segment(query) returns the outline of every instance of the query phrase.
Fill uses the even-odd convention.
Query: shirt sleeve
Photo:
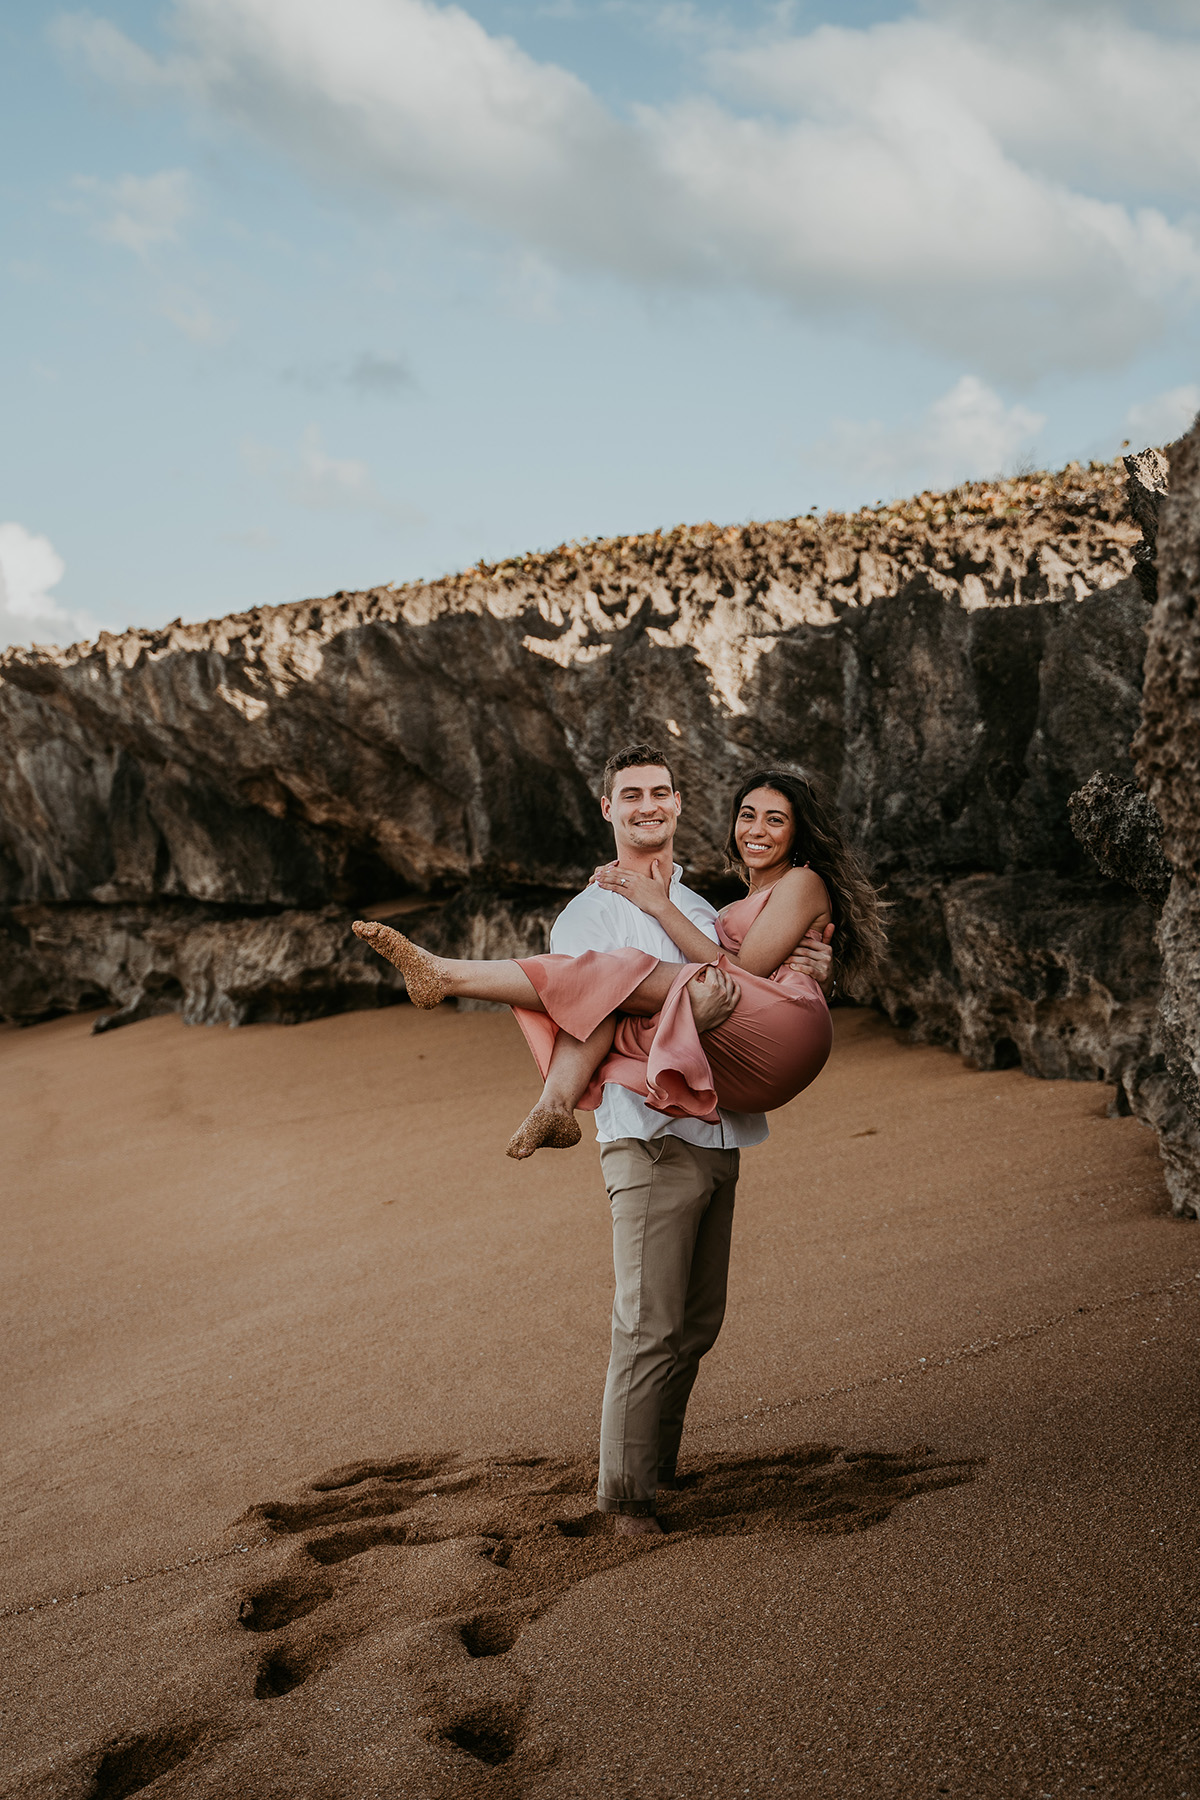
[[[715,944],[719,944],[716,925],[716,909],[708,902],[691,890],[680,887],[673,896],[676,904],[688,919]]]
[[[572,900],[554,922],[550,937],[551,953],[577,956],[589,951],[607,951],[630,947],[627,942],[616,929],[610,907],[605,905],[598,891],[585,891]]]

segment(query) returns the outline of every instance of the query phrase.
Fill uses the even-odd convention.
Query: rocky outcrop
[[[1158,523],[1157,596],[1149,624],[1142,720],[1134,745],[1138,776],[1162,824],[1162,847],[1171,870],[1171,881],[1157,929],[1163,962],[1162,1029],[1164,1058],[1170,1085],[1170,1105],[1158,1123],[1167,1177],[1176,1209],[1200,1217],[1200,423],[1169,451],[1169,494],[1160,502]]]
[[[1120,1041],[1119,1032],[1113,1032],[1113,1058],[1108,1076],[1117,1084],[1112,1111],[1134,1114],[1157,1133],[1174,1212],[1182,1216],[1198,1217],[1200,1190],[1195,1180],[1198,1148],[1195,1107],[1187,1102],[1187,1087],[1168,1017],[1169,997],[1162,987],[1162,923],[1158,919],[1152,941],[1144,934],[1130,951],[1141,956],[1145,979],[1137,997],[1135,1029]],[[1173,871],[1162,850],[1163,825],[1150,800],[1133,784],[1094,776],[1068,803],[1072,828],[1104,874],[1137,891],[1150,910],[1146,925],[1161,912],[1172,885]],[[1150,1004],[1157,988],[1157,1004]]]
[[[1160,975],[1152,911],[1119,888],[1087,877],[1064,878],[1041,870],[1009,875],[980,874],[915,888],[905,883],[889,924],[890,956],[878,996],[889,1016],[919,1040],[953,1044],[979,1068],[1020,1067],[1043,1078],[1098,1079],[1116,1086],[1115,1111],[1143,1111],[1142,1090],[1152,1069]]]
[[[0,921],[0,945],[8,1010],[17,1019],[120,1005],[95,1021],[98,1031],[176,1010],[190,1023],[293,1023],[337,1012],[392,1004],[404,997],[400,975],[349,931],[347,910],[335,903],[315,910],[261,910],[241,917],[227,909],[183,900],[149,905],[21,907]],[[518,955],[545,938],[563,896],[467,889],[449,903],[385,905],[372,910],[403,925],[436,951],[484,957]]]
[[[149,902],[179,897],[232,906],[311,907],[378,894],[455,890],[472,879],[570,886],[589,870],[604,842],[593,793],[607,750],[637,729],[673,740],[690,799],[682,851],[702,877],[718,872],[726,774],[758,754],[800,756],[838,779],[860,755],[920,765],[921,784],[902,808],[886,771],[866,770],[848,801],[888,862],[906,861],[927,812],[936,824],[928,864],[1002,862],[1033,832],[1021,860],[1044,863],[1062,822],[1045,814],[1057,742],[1079,734],[1069,715],[1081,705],[1115,755],[1123,720],[1105,728],[1103,693],[1127,699],[1131,676],[1127,623],[1138,603],[1104,594],[1128,576],[1138,535],[1123,517],[1123,481],[1113,469],[959,491],[848,518],[686,531],[572,547],[423,586],[350,595],[156,632],[131,632],[66,652],[11,652],[0,661],[0,904]],[[1070,665],[1086,660],[1090,695],[1080,701]]]
[[[1103,777],[1097,771],[1068,802],[1071,828],[1105,875],[1134,889],[1158,913],[1166,900],[1173,872],[1162,850],[1163,824],[1150,800],[1134,784]]]
[[[1168,458],[1162,450],[1149,448],[1122,459],[1127,475],[1126,497],[1130,516],[1142,533],[1142,541],[1134,550],[1135,572],[1147,602],[1153,605],[1157,597],[1157,541],[1160,504],[1168,490],[1169,474]]]
[[[1148,609],[1133,568],[1139,532],[1126,515],[1123,469],[1073,466],[1060,474],[978,485],[862,513],[574,545],[429,584],[352,595],[0,658],[0,895],[5,941],[0,1010],[27,1021],[70,1007],[108,1005],[130,1018],[170,1004],[194,1020],[290,1019],[399,997],[394,975],[347,933],[353,911],[415,910],[430,941],[496,954],[539,946],[551,914],[607,849],[595,795],[611,747],[645,736],[672,746],[686,801],[678,848],[695,884],[720,891],[726,796],[738,773],[759,761],[799,763],[829,778],[858,843],[895,902],[892,957],[877,998],[897,1022],[989,1066],[1019,1063],[1033,1073],[1127,1081],[1154,1014],[1158,976],[1151,908],[1117,881],[1102,881],[1068,827],[1068,800],[1094,772],[1128,783]]]

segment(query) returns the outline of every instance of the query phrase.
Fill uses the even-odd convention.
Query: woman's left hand
[[[651,863],[651,872],[647,875],[622,869],[616,861],[597,868],[592,879],[598,886],[618,894],[651,916],[661,915],[671,903],[670,892],[673,866],[669,861],[664,865],[657,859]]]

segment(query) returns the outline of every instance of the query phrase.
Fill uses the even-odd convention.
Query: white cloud
[[[420,510],[387,496],[378,486],[367,463],[361,459],[335,457],[326,451],[319,428],[311,423],[302,433],[295,454],[286,455],[253,440],[242,445],[242,461],[253,474],[281,486],[294,502],[308,509],[365,511],[397,524],[412,526],[426,522]]]
[[[365,461],[351,458],[340,459],[327,454],[323,448],[318,428],[311,424],[304,432],[301,440],[296,478],[296,492],[302,504],[312,507],[376,506],[381,500]]]
[[[542,254],[528,250],[515,253],[507,259],[498,284],[500,294],[516,317],[548,323],[557,322],[560,316],[557,303],[560,284],[557,272]]]
[[[816,449],[811,460],[834,463],[861,476],[871,475],[888,494],[926,486],[946,488],[966,480],[988,478],[1017,463],[1034,462],[1036,439],[1045,422],[1044,416],[1018,404],[1006,406],[1000,396],[976,376],[966,375],[931,405],[920,419],[895,428],[878,422],[836,421],[830,440]]]
[[[182,289],[172,289],[164,293],[159,303],[159,311],[185,336],[195,343],[223,343],[230,335],[230,327],[216,317],[204,301],[195,295]]]
[[[182,70],[164,65],[108,21],[83,13],[62,15],[50,22],[49,34],[60,49],[84,63],[103,81],[132,97],[176,87],[182,77]]]
[[[50,592],[65,575],[65,563],[48,538],[32,533],[19,523],[11,522],[0,523],[0,644],[67,643],[93,637],[101,627],[98,622],[86,614],[64,607]]]
[[[1188,219],[1167,216],[1164,195],[1191,196],[1200,172],[1200,43],[1166,38],[1114,9],[1034,6],[1027,0],[931,0],[925,14],[862,29],[831,26],[712,52],[707,65],[717,92],[616,117],[570,72],[534,60],[509,39],[490,36],[464,9],[413,0],[174,0],[180,51],[145,74],[147,84],[170,82],[285,149],[320,174],[368,181],[407,202],[439,203],[511,236],[524,251],[564,264],[603,268],[643,284],[741,284],[781,298],[809,316],[869,315],[991,374],[1028,377],[1047,369],[1121,363],[1158,331],[1169,311],[1200,294],[1200,244]],[[113,27],[93,21],[65,28],[99,70],[119,62]],[[120,74],[128,82],[144,53],[131,44]]]
[[[185,170],[172,168],[146,177],[128,174],[109,182],[90,177],[76,177],[75,188],[87,201],[94,215],[92,230],[102,240],[120,245],[143,259],[154,246],[178,241],[178,226],[192,209],[190,177]]]
[[[1165,391],[1151,399],[1131,406],[1125,417],[1125,434],[1135,450],[1150,446],[1159,446],[1172,442],[1189,430],[1200,409],[1200,384],[1186,384]]]
[[[220,343],[229,337],[230,328],[189,284],[177,278],[178,259],[170,253],[180,241],[180,227],[195,209],[195,184],[189,172],[175,167],[146,176],[127,173],[111,181],[80,175],[72,183],[76,206],[90,216],[92,236],[131,252],[144,268],[156,310],[190,340],[199,343]]]
[[[801,38],[713,53],[708,63],[715,82],[741,97],[832,126],[859,124],[914,140],[920,131],[973,120],[1013,165],[1053,181],[1082,184],[1093,193],[1098,181],[1113,192],[1193,195],[1200,176],[1200,134],[1194,97],[1200,80],[1200,42],[1169,37],[1150,29],[1146,6],[1121,9],[1041,0],[1000,0],[986,8],[973,0],[928,0],[921,16],[881,23],[866,31],[826,25]]]

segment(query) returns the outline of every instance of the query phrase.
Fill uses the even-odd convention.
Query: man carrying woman
[[[624,1533],[657,1533],[657,1491],[672,1487],[687,1404],[700,1364],[722,1326],[740,1150],[766,1139],[765,1112],[809,1085],[827,1056],[832,1036],[824,993],[832,965],[851,988],[867,979],[883,944],[877,896],[806,778],[774,770],[752,775],[735,797],[727,854],[749,890],[719,918],[706,900],[684,887],[670,853],[682,803],[665,752],[641,743],[613,755],[605,769],[602,811],[613,829],[617,857],[558,915],[548,956],[487,964],[432,957],[381,923],[356,923],[357,933],[402,969],[412,1000],[428,1006],[454,994],[511,1003],[547,1081],[541,1098],[508,1147],[515,1157],[579,1142],[574,1107],[594,1109],[613,1221],[615,1286],[611,1353],[602,1414],[598,1504]]]

